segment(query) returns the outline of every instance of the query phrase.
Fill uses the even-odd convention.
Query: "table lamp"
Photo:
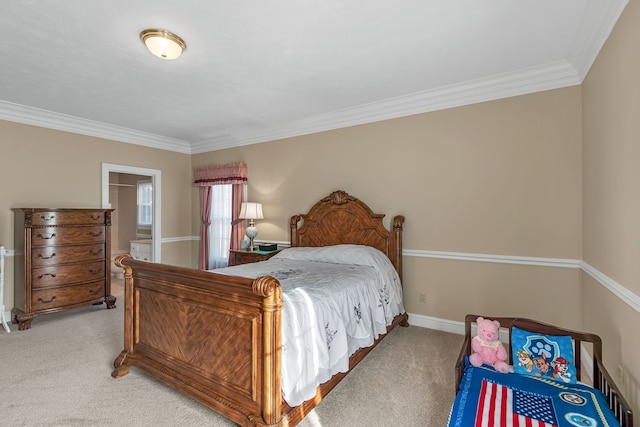
[[[262,203],[246,202],[242,204],[239,219],[249,219],[249,225],[245,231],[246,236],[250,239],[250,242],[248,250],[253,251],[255,250],[254,243],[254,238],[257,236],[258,232],[254,222],[255,219],[263,219]]]

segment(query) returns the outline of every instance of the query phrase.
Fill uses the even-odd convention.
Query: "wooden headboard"
[[[315,247],[342,244],[357,244],[371,246],[385,253],[391,261],[402,280],[402,225],[404,221],[404,216],[398,215],[394,217],[391,231],[387,230],[382,223],[385,214],[375,214],[365,203],[343,191],[339,190],[333,192],[316,203],[307,214],[292,215],[290,222],[291,247]]]

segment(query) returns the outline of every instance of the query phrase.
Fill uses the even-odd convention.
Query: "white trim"
[[[635,310],[640,313],[640,297],[606,275],[582,260],[581,265],[582,270],[588,274],[606,288]]]
[[[572,47],[567,58],[579,72],[581,81],[585,78],[591,67],[609,36],[627,4],[629,0],[614,0],[605,2],[599,1],[592,1],[586,2],[586,8],[582,18],[582,22],[577,33]]]
[[[551,63],[499,75],[397,97],[350,108],[313,116],[280,125],[270,126],[254,131],[239,132],[233,135],[218,136],[202,141],[184,141],[107,124],[0,100],[0,119],[149,147],[188,154],[195,154],[332,130],[478,103],[577,85],[581,83],[580,74],[570,62],[562,60]]]
[[[592,356],[588,353],[583,343],[580,350],[581,354],[581,361],[584,366],[583,373],[586,373],[592,383],[593,383],[593,360]]]
[[[514,264],[568,268],[574,268],[579,269],[581,265],[581,260],[549,258],[531,257],[487,254],[448,252],[435,251],[413,250],[403,250],[403,255],[409,256],[456,260]]]
[[[580,260],[548,258],[497,255],[489,254],[480,254],[449,252],[414,250],[403,250],[403,255],[408,256],[467,261],[528,265],[580,269],[588,274],[635,310],[640,313],[640,296],[634,293],[585,262]]]
[[[499,99],[577,85],[581,83],[579,72],[567,61],[563,60],[552,63],[466,82],[460,84],[424,91],[318,115],[280,125],[263,128],[252,132],[240,132],[232,136],[227,135],[191,143],[192,154],[200,153],[253,144],[375,122],[462,106]]]
[[[189,154],[194,154],[275,140],[353,126],[494,100],[577,85],[581,84],[629,0],[614,0],[609,2],[592,1],[587,4],[578,33],[566,59],[538,66],[397,97],[305,118],[280,125],[264,127],[256,131],[241,131],[232,135],[226,134],[199,141],[187,141],[144,132],[0,100],[0,119],[165,150]]]
[[[189,142],[163,136],[117,126],[96,121],[68,115],[5,101],[0,101],[0,119],[20,123],[84,135],[107,139],[137,145],[187,154],[191,153]]]
[[[464,322],[455,321],[437,318],[416,314],[409,313],[409,317],[408,321],[410,325],[422,327],[460,335],[464,335]]]
[[[162,244],[163,243],[171,243],[187,241],[198,241],[201,239],[197,236],[179,236],[177,237],[164,238],[160,239]]]
[[[151,176],[153,184],[153,247],[152,254],[153,262],[161,263],[161,243],[162,238],[161,229],[161,211],[161,195],[162,191],[161,180],[161,171],[159,170],[131,166],[102,163],[102,208],[110,208],[109,197],[109,172],[133,174],[138,175]]]

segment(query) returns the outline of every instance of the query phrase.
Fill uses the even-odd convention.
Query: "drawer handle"
[[[90,217],[94,220],[98,220],[102,218],[101,217],[100,215],[92,215],[92,217]]]
[[[103,269],[101,266],[100,268],[96,270],[92,269],[89,270],[90,273],[94,275],[101,274],[103,270]]]
[[[98,236],[102,235],[103,232],[101,231],[97,232],[89,232],[90,235],[94,237],[98,237]]]
[[[89,289],[88,291],[91,295],[95,295],[100,294],[103,289],[102,287],[98,288],[94,289],[96,290]]]
[[[51,259],[56,256],[56,253],[52,253],[51,256],[46,257],[41,254],[37,254],[39,255],[36,257],[43,259]]]
[[[57,235],[54,233],[53,233],[48,237],[41,235],[43,234],[39,234],[36,236],[44,240],[48,240],[53,238]]]
[[[37,279],[41,279],[45,276],[51,276],[53,278],[57,277],[56,276],[56,274],[46,273],[43,274],[38,276],[37,275]]]
[[[94,250],[92,249],[89,251],[91,255],[98,255],[102,254],[103,250],[104,249]]]
[[[40,215],[40,217],[42,220],[49,221],[54,219],[56,217],[53,215],[46,217],[44,215]]]
[[[56,298],[55,294],[54,296],[52,296],[50,300],[47,301],[43,300],[40,296],[37,300],[42,303],[49,303],[53,302]]]

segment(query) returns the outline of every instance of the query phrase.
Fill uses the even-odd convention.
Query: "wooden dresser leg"
[[[116,304],[115,306],[116,301],[116,297],[111,295],[110,295],[105,298],[106,306],[107,304],[107,309],[111,309],[116,308]]]
[[[19,323],[19,331],[30,329],[31,327],[31,323],[33,319],[36,315],[32,313],[25,313],[21,311],[14,308],[12,312],[13,316],[12,323]]]

